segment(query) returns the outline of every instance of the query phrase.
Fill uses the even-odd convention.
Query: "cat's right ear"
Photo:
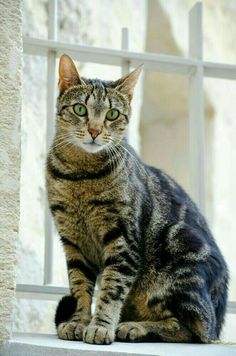
[[[72,86],[81,84],[83,83],[80,77],[76,67],[73,61],[68,55],[64,54],[60,57],[59,66],[59,80],[58,84],[60,92],[61,93],[62,93],[66,90]]]

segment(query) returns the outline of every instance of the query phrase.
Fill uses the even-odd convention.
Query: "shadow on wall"
[[[142,142],[141,147],[141,155],[145,162],[164,170],[176,179],[190,193],[189,161],[188,140],[188,78],[184,76],[153,72],[146,71],[144,78],[144,93],[140,127],[141,138]],[[183,53],[178,46],[174,37],[171,23],[171,19],[168,14],[162,7],[161,1],[153,0],[149,0],[148,5],[148,11],[146,39],[146,51],[178,56],[183,56]],[[207,95],[205,93],[206,121],[206,149],[209,157],[211,157],[212,145],[212,137],[214,110]],[[211,202],[211,185],[208,178],[207,195],[208,202]],[[207,158],[208,162],[207,166],[210,173],[211,160]]]

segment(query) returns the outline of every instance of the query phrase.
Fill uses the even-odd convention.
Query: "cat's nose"
[[[95,140],[97,136],[101,133],[101,130],[98,130],[90,128],[89,127],[88,131],[90,134],[93,140]]]

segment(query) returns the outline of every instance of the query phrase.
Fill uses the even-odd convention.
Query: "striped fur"
[[[57,106],[58,110],[56,135],[47,160],[47,183],[49,204],[64,247],[67,263],[71,296],[63,298],[58,307],[55,319],[58,336],[63,339],[78,340],[96,344],[110,344],[114,339],[132,341],[151,340],[171,342],[200,342],[207,343],[219,338],[226,310],[228,275],[226,264],[209,230],[205,220],[187,194],[175,181],[160,170],[144,164],[125,140],[125,133],[130,117],[130,103],[134,87],[139,73],[134,73],[116,82],[108,82],[80,78],[71,60],[64,54],[60,64],[60,93]],[[102,132],[98,137],[98,148],[87,148],[83,140],[89,141],[88,129],[91,125]],[[95,314],[91,316],[91,305],[94,287],[99,275],[101,279]],[[87,116],[82,118],[75,115],[70,107],[78,102],[87,106]],[[112,108],[118,109],[121,115],[113,122],[106,122],[105,113]]]

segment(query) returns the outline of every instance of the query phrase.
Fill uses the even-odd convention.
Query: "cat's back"
[[[154,238],[157,242],[158,254],[163,256],[160,260],[160,265],[166,266],[169,260],[177,259],[180,264],[199,264],[210,265],[214,272],[211,276],[212,280],[214,273],[218,274],[224,270],[227,276],[227,268],[223,257],[213,237],[206,220],[190,197],[180,185],[172,178],[160,169],[146,166],[146,169],[149,173],[151,181],[156,183],[156,194],[162,194],[160,209],[165,211],[165,216],[164,223]],[[158,213],[162,214],[162,210]]]

